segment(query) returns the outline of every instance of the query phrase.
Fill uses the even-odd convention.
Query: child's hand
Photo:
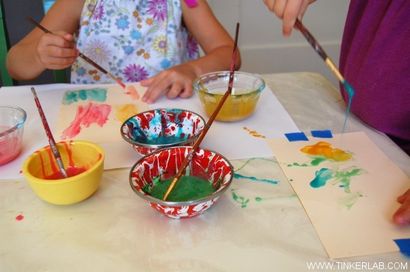
[[[159,97],[164,94],[170,99],[175,98],[179,96],[185,98],[192,96],[193,91],[192,86],[193,82],[196,77],[193,67],[186,63],[181,65],[175,66],[167,70],[165,70],[154,76],[148,79],[143,80],[140,82],[142,86],[149,87],[142,98],[143,102],[152,103]]]
[[[78,55],[78,51],[75,47],[73,35],[63,32],[57,32],[52,34],[51,33],[47,33],[41,36],[36,48],[37,54],[38,59],[45,68],[49,69],[58,70],[66,68],[72,65]]]
[[[395,224],[402,225],[410,225],[410,189],[396,199],[401,204],[402,204],[400,208],[397,210],[393,216],[393,220]]]
[[[301,19],[309,4],[316,0],[264,0],[265,4],[269,10],[276,14],[278,17],[282,19],[283,23],[282,31],[284,36],[290,36],[292,30],[297,18]]]

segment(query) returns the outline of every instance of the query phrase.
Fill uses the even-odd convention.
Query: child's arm
[[[7,57],[7,68],[9,73],[14,79],[21,80],[27,80],[35,78],[46,69],[63,69],[70,66],[74,61],[78,54],[75,45],[72,33],[74,33],[78,28],[81,12],[85,0],[58,0],[52,7],[40,23],[54,33],[45,33],[36,27],[26,36],[9,50]],[[24,23],[30,24],[28,20]]]
[[[181,0],[184,22],[205,53],[203,57],[168,69],[149,79],[141,81],[141,85],[149,87],[144,95],[143,100],[149,103],[153,102],[162,94],[166,94],[168,98],[174,98],[178,96],[184,97],[188,97],[192,95],[192,84],[195,79],[202,74],[214,71],[229,70],[232,56],[234,41],[215,17],[212,12],[206,1],[202,0],[198,0],[198,5],[193,8],[189,8],[185,3],[185,1]],[[239,68],[241,63],[239,53],[236,62],[236,68]]]

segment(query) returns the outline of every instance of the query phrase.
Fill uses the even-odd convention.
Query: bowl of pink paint
[[[20,153],[22,149],[24,125],[27,117],[26,112],[21,108],[13,106],[0,106],[0,166],[8,163],[17,158]]]

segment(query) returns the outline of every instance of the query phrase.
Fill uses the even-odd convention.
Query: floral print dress
[[[136,82],[152,76],[159,72],[192,59],[198,58],[199,52],[197,43],[187,31],[182,22],[182,10],[180,0],[86,0],[82,12],[77,42],[77,49],[109,72],[125,82]],[[111,83],[112,79],[99,71],[79,57],[71,67],[71,82],[80,84],[99,83]]]

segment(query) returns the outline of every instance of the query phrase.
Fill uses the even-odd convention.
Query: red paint
[[[0,137],[0,165],[6,164],[14,159],[20,154],[21,148],[21,138],[17,131],[15,131],[11,133],[11,134]],[[5,131],[11,128],[8,127],[0,126],[0,131]]]
[[[85,105],[79,105],[77,109],[76,115],[74,119],[71,123],[70,126],[65,129],[62,134],[62,139],[71,139],[78,135],[81,131],[83,127],[88,128],[90,125],[95,123],[101,127],[103,127],[108,120],[108,117],[111,111],[111,106],[107,104],[93,104],[91,102]]]
[[[65,169],[68,177],[72,177],[80,174],[86,171],[88,169],[84,167],[82,167],[70,166]],[[58,171],[52,171],[54,172],[50,175],[45,176],[44,179],[53,180],[62,179],[65,177]]]
[[[18,215],[17,215],[15,219],[17,220],[15,221],[22,221],[24,219],[24,215],[20,214]]]

